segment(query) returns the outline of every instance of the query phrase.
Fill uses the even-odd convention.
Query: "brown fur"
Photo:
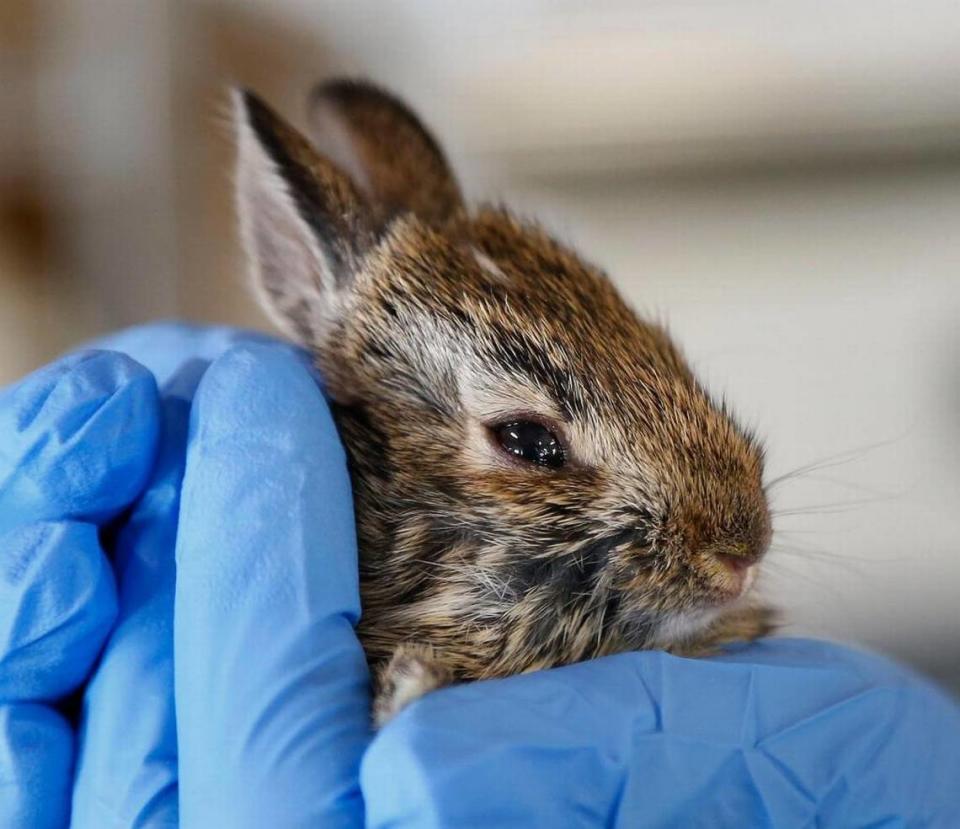
[[[699,654],[727,641],[754,638],[770,630],[769,612],[736,596],[736,577],[726,561],[758,562],[769,542],[770,520],[762,482],[762,452],[756,440],[706,395],[663,328],[636,317],[603,274],[538,228],[495,206],[469,211],[434,139],[398,100],[368,85],[340,82],[320,87],[313,97],[316,150],[250,94],[238,96],[241,219],[256,278],[269,309],[311,351],[324,374],[350,460],[358,525],[363,615],[358,631],[371,663],[380,670],[381,710],[389,717],[396,670],[413,675],[411,652],[429,675],[423,689],[451,681],[509,675],[632,648],[662,647]],[[569,448],[566,466],[553,470],[513,460],[497,448],[489,427],[519,415],[547,424]]]

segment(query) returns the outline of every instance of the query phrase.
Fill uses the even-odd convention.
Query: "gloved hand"
[[[239,342],[255,343],[266,338],[225,328],[196,328],[184,325],[156,324],[126,331],[95,343],[96,348],[125,352],[152,374],[159,388],[154,418],[159,426],[156,459],[142,496],[113,535],[111,550],[118,583],[119,613],[97,671],[85,690],[73,795],[72,826],[105,829],[136,827],[176,827],[179,823],[178,760],[174,696],[173,629],[175,573],[174,556],[191,403],[197,385],[212,360]]]
[[[86,692],[72,825],[88,827],[191,826],[358,826],[363,814],[358,781],[359,760],[370,736],[367,668],[352,628],[359,614],[355,537],[345,457],[323,397],[304,355],[285,345],[223,329],[204,332],[180,326],[150,326],[97,344],[126,351],[154,371],[161,387],[163,435],[151,483],[116,538],[121,611],[100,666]],[[209,369],[210,359],[228,349]]]
[[[41,828],[67,825],[75,744],[71,725],[55,706],[85,680],[118,611],[112,571],[101,549],[100,538],[109,521],[139,496],[154,460],[159,429],[157,389],[150,372],[120,354],[93,353],[65,358],[0,392],[0,826]]]
[[[330,414],[301,355],[283,346],[248,343],[228,351],[207,370],[194,399],[188,440],[184,429],[187,397],[208,360],[238,336],[157,327],[110,343],[154,367],[165,393],[163,446],[149,489],[117,536],[121,616],[95,678],[87,690],[73,817],[76,826],[176,825],[195,826],[292,826],[361,825],[381,826],[557,826],[648,825],[652,826],[957,825],[960,718],[951,700],[885,661],[820,643],[772,639],[704,662],[653,653],[627,654],[552,671],[436,691],[401,714],[369,744],[366,668],[351,626],[358,612],[355,554],[348,482]],[[177,535],[176,604],[171,638],[171,541],[185,438],[187,447]],[[176,682],[176,726],[169,689]]]
[[[684,659],[657,652],[623,654],[542,673],[446,689],[429,695],[401,714],[374,740],[362,763],[361,779],[369,825],[394,827],[575,826],[710,827],[943,827],[960,827],[960,714],[954,702],[903,669],[877,657],[813,640],[768,639],[708,660]]]

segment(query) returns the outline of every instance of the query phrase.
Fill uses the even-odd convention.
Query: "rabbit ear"
[[[304,344],[315,344],[329,329],[338,309],[340,290],[348,284],[362,255],[376,241],[372,208],[350,178],[332,162],[315,151],[308,141],[253,94],[242,89],[234,92],[234,113],[238,150],[236,182],[241,234],[263,304],[280,327]]]
[[[412,212],[428,224],[441,224],[462,207],[463,201],[459,186],[437,141],[405,104],[390,94],[366,82],[336,80],[318,85],[311,94],[309,116],[311,137],[318,149],[347,171],[371,200],[384,220],[400,212]]]

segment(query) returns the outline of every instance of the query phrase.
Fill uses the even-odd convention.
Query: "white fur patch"
[[[653,647],[658,648],[666,647],[687,641],[714,621],[720,613],[723,608],[708,608],[700,610],[681,612],[669,615],[661,622],[651,643]]]
[[[473,247],[471,250],[476,261],[485,274],[489,276],[495,281],[503,283],[509,282],[509,278],[496,263],[493,259],[477,248]]]
[[[375,705],[375,725],[381,727],[407,706],[429,692],[441,687],[448,681],[444,674],[434,670],[431,662],[408,652],[402,646],[388,664],[387,673],[389,680],[389,693],[378,698]]]
[[[435,681],[431,672],[421,663],[414,663],[409,666],[408,671],[394,677],[394,692],[391,698],[390,713],[392,715],[431,690],[435,687]]]

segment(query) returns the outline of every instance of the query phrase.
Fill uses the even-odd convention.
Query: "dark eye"
[[[512,421],[493,427],[494,436],[504,451],[515,457],[538,465],[556,469],[562,467],[565,461],[564,449],[556,435],[539,423],[528,421]]]

